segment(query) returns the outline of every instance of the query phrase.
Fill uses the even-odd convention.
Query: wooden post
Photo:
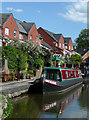
[[[57,60],[53,61],[53,66],[56,67],[56,61]]]
[[[74,63],[72,63],[72,68],[74,68]]]
[[[64,63],[64,67],[66,67],[66,63]]]

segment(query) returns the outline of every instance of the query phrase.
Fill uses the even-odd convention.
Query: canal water
[[[88,117],[88,113],[89,107],[88,103],[89,101],[89,84],[84,86],[82,85],[77,87],[72,90],[71,91],[64,94],[46,94],[45,95],[39,94],[29,94],[23,95],[19,97],[13,99],[12,101],[13,105],[13,109],[10,115],[6,120],[10,120],[16,118],[25,118],[23,119],[30,118],[58,118],[83,118],[83,119]]]

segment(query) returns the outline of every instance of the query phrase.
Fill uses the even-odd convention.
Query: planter
[[[27,78],[26,77],[26,75],[23,75],[23,79]]]

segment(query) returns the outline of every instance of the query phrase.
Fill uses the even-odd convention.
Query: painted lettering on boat
[[[51,83],[49,84],[57,85],[57,83],[53,81],[45,79],[44,78],[44,82]]]

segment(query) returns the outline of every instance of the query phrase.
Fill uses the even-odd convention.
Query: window
[[[32,41],[32,33],[30,36],[30,41]]]
[[[9,28],[7,26],[5,29],[5,35],[9,35]]]
[[[56,46],[57,48],[57,44],[56,42]]]
[[[23,39],[25,39],[25,33],[23,36]]]
[[[76,77],[76,72],[74,72],[74,76]]]
[[[66,78],[68,78],[68,71],[66,71]]]
[[[71,72],[71,77],[73,77],[73,72]]]
[[[67,50],[67,45],[66,48]]]
[[[72,49],[73,51],[73,47],[72,45]]]
[[[69,49],[70,51],[70,47],[69,45]]]
[[[38,44],[38,36],[36,36],[36,41]]]
[[[14,30],[14,37],[17,37],[17,30]]]
[[[59,70],[53,70],[47,69],[43,71],[43,77],[44,75],[46,79],[57,81],[61,81],[61,74]],[[44,74],[45,72],[45,76]]]
[[[61,43],[60,42],[59,47],[61,47]]]
[[[64,45],[63,43],[63,47],[64,49]]]
[[[20,32],[19,34],[19,39],[23,38],[22,37],[22,34]]]

